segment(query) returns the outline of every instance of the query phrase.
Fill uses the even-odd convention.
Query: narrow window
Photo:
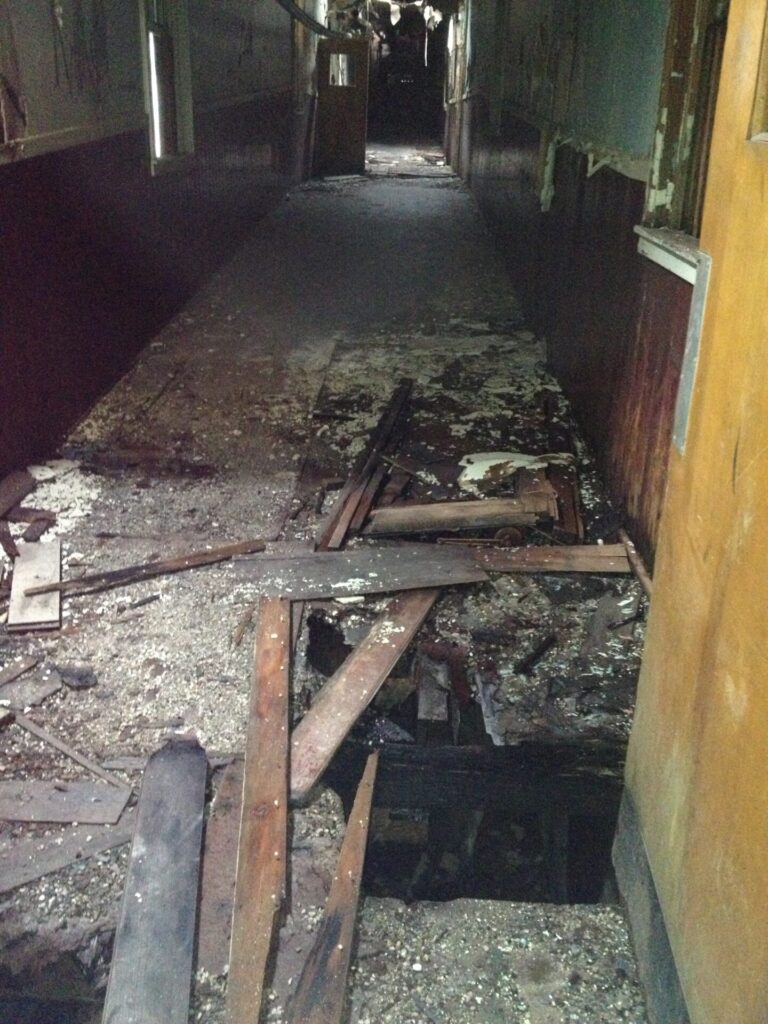
[[[189,38],[186,0],[146,0],[142,5],[146,88],[149,119],[150,153],[153,173],[165,168],[181,157],[190,154],[193,150],[191,78],[189,56]]]
[[[330,60],[329,84],[333,86],[346,87],[354,87],[356,75],[355,59],[353,55],[342,53],[330,53]]]

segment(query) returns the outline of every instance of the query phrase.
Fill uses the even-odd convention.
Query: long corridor
[[[529,472],[558,461],[578,478],[587,542],[612,537],[617,524],[555,379],[546,371],[544,344],[526,327],[502,262],[464,185],[432,161],[378,149],[378,174],[312,182],[294,189],[233,259],[152,342],[128,375],[91,410],[50,461],[35,468],[34,504],[57,512],[46,540],[61,539],[65,579],[241,541],[264,539],[272,556],[305,551],[399,380],[414,381],[405,437],[389,469],[394,499],[414,503],[509,492],[510,478],[466,486],[460,479],[463,458],[498,451]],[[413,792],[374,810],[358,951],[353,963],[350,1020],[357,1024],[635,1022],[645,1019],[625,923],[610,883],[609,851],[642,640],[642,596],[632,576],[491,574],[487,582],[444,588],[420,635],[417,654],[403,658],[351,742],[424,749],[437,745],[467,751],[519,750],[555,780],[502,808],[481,789],[463,807],[423,806]],[[36,677],[54,686],[29,694],[35,720],[138,790],[145,759],[167,735],[195,735],[215,766],[206,840],[192,1021],[222,1021],[238,818],[230,805],[242,779],[259,585],[248,557],[112,589],[64,595],[61,632],[0,637],[7,662],[37,659]],[[102,997],[110,939],[120,904],[129,847],[120,845],[15,889],[0,918],[0,945],[18,967],[18,1020],[40,1020],[25,999],[73,951],[97,1000]],[[282,1020],[333,876],[349,795],[343,764],[308,806],[292,812],[291,891],[263,1020]],[[309,603],[293,670],[292,720],[297,721],[386,604],[380,594],[357,598],[352,578],[342,599]],[[15,727],[1,733],[2,758],[19,778],[79,780],[81,769],[41,740]],[[578,852],[552,859],[551,848],[580,842],[553,790],[577,763],[597,787],[570,808],[583,833]],[[0,857],[10,864],[29,843],[54,844],[63,828],[2,826]],[[444,721],[422,721],[414,689],[425,671],[443,681]],[[502,543],[560,544],[548,526],[513,529]],[[65,996],[54,1011],[89,1021],[87,1004]],[[560,810],[559,823],[540,823],[542,799]],[[488,794],[511,784],[490,769]],[[592,808],[597,799],[613,809],[605,820]],[[494,537],[480,528],[478,547]]]

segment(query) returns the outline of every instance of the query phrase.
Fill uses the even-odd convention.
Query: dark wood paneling
[[[563,145],[558,151],[555,176],[555,198],[547,214],[540,211],[538,181],[539,131],[514,119],[503,126],[499,138],[491,139],[484,125],[474,125],[471,184],[509,262],[511,274],[533,326],[546,338],[550,363],[566,391],[583,430],[594,449],[615,501],[626,510],[628,526],[647,557],[652,558],[665,483],[674,409],[692,290],[689,284],[638,254],[634,227],[642,218],[644,185],[606,167],[588,179],[586,157]]]
[[[274,94],[259,101],[198,117],[196,125],[197,153],[181,172],[151,178],[147,169],[147,143],[144,133],[133,133],[0,167],[0,477],[11,468],[50,453],[54,444],[121,375],[151,337],[169,319],[277,201],[287,183],[294,118],[289,94]],[[264,142],[272,145],[272,166],[264,166]]]

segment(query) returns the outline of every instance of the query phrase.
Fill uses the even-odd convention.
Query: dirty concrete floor
[[[49,463],[38,468],[34,505],[57,511],[66,577],[255,537],[307,539],[318,518],[304,497],[319,479],[344,474],[401,375],[417,381],[408,453],[427,467],[419,486],[425,496],[442,494],[439,475],[428,464],[494,448],[541,450],[539,395],[558,388],[545,371],[543,346],[525,327],[505,271],[466,189],[448,174],[412,173],[418,158],[379,152],[383,175],[310,183],[292,191],[241,251],[149,346],[135,367],[92,411]],[[251,632],[238,647],[231,639],[257,595],[237,565],[227,564],[64,600],[63,629],[49,635],[0,636],[0,667],[30,655],[41,658],[41,676],[75,664],[92,668],[97,685],[76,690],[64,685],[32,711],[36,720],[96,760],[143,758],[170,732],[194,733],[210,752],[243,750],[251,661]],[[542,616],[561,638],[533,680],[499,672],[492,680],[501,733],[509,742],[532,734],[625,736],[631,712],[631,683],[639,655],[641,624],[618,640],[611,621],[589,649],[595,610],[600,600],[637,602],[637,585],[629,578],[593,582],[504,577],[469,592],[447,592],[427,625],[434,635],[483,651],[483,663],[500,660],[498,632],[509,628],[510,609],[523,621],[506,665],[540,636]],[[25,942],[55,960],[57,949],[74,945],[91,978],[103,984],[109,930],[117,912],[127,849],[95,857],[0,897],[0,944],[13,945],[20,978]],[[76,778],[81,769],[13,725],[0,735],[3,777]],[[571,985],[573,1014],[552,1002],[552,1016],[526,1016],[513,997],[506,1020],[642,1020],[610,1006],[624,991],[609,969],[600,982],[600,1017],[586,1017]],[[462,1004],[432,1015],[415,1004],[404,1019],[358,995],[366,969],[360,970],[353,1000],[357,1020],[497,1020],[492,1016],[468,1018]],[[606,931],[594,924],[598,960],[626,938],[619,912],[581,908],[579,920],[611,921]],[[587,523],[597,536],[607,507],[585,451],[580,450]],[[581,672],[618,687],[613,709],[579,704],[598,685],[573,686],[571,669],[578,658]],[[0,853],[27,836],[54,837],[67,829],[1,824]],[[362,934],[400,919],[388,902],[367,901]],[[369,617],[378,604],[370,600],[350,613],[337,608],[330,617]],[[303,679],[310,693],[323,681],[316,669],[306,665]],[[141,760],[127,763],[125,777],[139,789]],[[192,1019],[216,1020],[215,998],[207,1010],[196,1010]],[[433,928],[428,907],[413,920]],[[478,903],[478,921],[494,908]],[[493,627],[483,640],[477,629]]]

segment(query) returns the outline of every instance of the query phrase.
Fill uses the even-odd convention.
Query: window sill
[[[703,256],[697,239],[682,232],[664,228],[649,228],[638,224],[634,229],[638,237],[638,252],[692,285],[696,283],[697,273]]]

